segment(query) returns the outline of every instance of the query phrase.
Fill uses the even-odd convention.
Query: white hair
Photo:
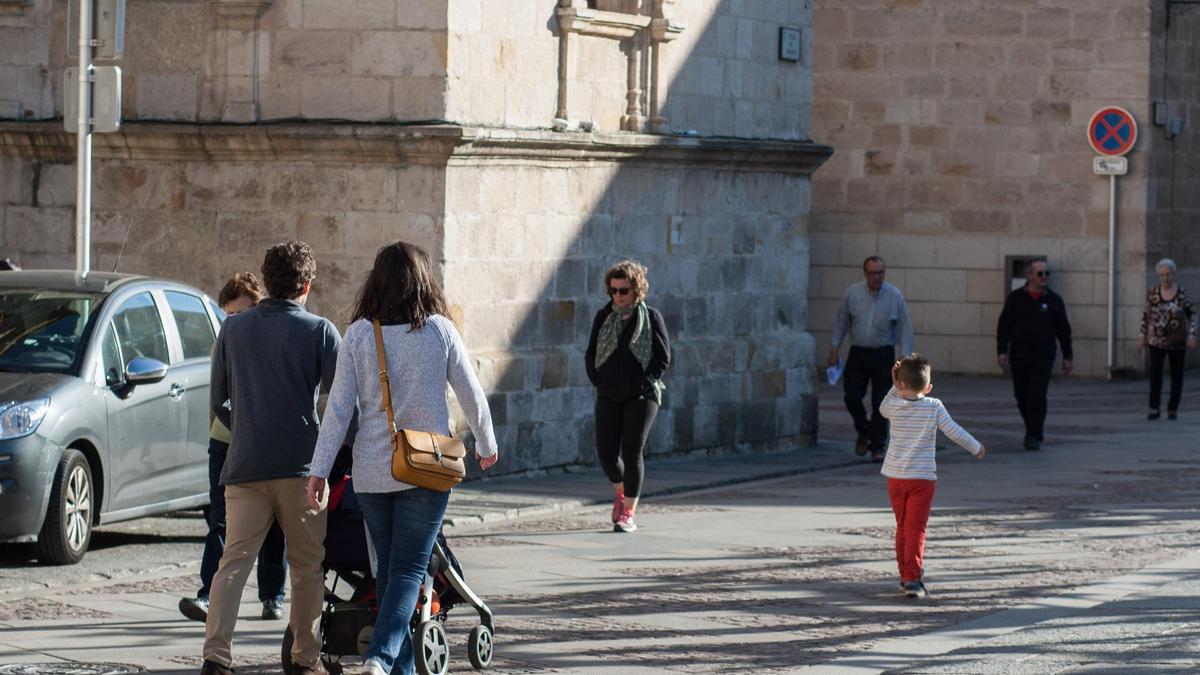
[[[1156,271],[1163,268],[1167,268],[1173,274],[1177,274],[1177,267],[1175,262],[1169,258],[1164,258],[1156,263],[1155,268]]]

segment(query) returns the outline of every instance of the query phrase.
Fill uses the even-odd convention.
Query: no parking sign
[[[1116,106],[1109,106],[1097,111],[1092,117],[1088,125],[1088,141],[1095,153],[1106,156],[1123,156],[1132,149],[1137,139],[1137,125],[1132,115],[1126,109]]]
[[[1131,151],[1137,140],[1137,125],[1132,115],[1120,106],[1107,106],[1096,112],[1089,121],[1087,132],[1089,145],[1099,156],[1093,159],[1093,170],[1096,174],[1109,176],[1108,296],[1107,327],[1107,363],[1110,374],[1115,370],[1116,357],[1115,329],[1117,288],[1116,221],[1117,211],[1116,188],[1117,176],[1127,174],[1128,161],[1124,156]]]

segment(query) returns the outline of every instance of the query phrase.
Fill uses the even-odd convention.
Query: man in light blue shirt
[[[885,262],[878,256],[870,256],[863,263],[864,281],[853,284],[846,291],[838,308],[832,333],[832,346],[829,357],[829,366],[837,365],[841,344],[848,339],[851,344],[844,371],[844,400],[858,433],[855,449],[856,454],[863,455],[869,450],[874,462],[882,462],[888,433],[888,421],[879,413],[879,405],[891,386],[891,369],[896,360],[912,352],[913,334],[905,300],[899,289],[885,281]],[[869,420],[863,402],[869,382],[871,389],[872,412]]]

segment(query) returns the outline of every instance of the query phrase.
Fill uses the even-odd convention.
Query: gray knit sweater
[[[409,332],[409,324],[382,327],[394,411],[398,427],[449,435],[449,414],[446,389],[447,382],[454,392],[476,437],[476,449],[481,456],[491,456],[498,450],[487,401],[456,329],[447,318],[435,314],[422,329]],[[310,475],[327,478],[355,411],[356,404],[360,406],[357,435],[353,449],[354,490],[365,493],[393,492],[413,487],[392,479],[390,433],[382,403],[375,339],[372,325],[367,319],[353,322],[346,332],[338,355],[336,372],[312,461]]]

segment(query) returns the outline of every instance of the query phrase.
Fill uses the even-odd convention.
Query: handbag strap
[[[392,406],[390,390],[381,325],[378,320],[373,320],[375,338],[379,369],[380,386],[383,403],[381,410],[386,412],[391,433],[395,434],[397,430],[394,413]]]

